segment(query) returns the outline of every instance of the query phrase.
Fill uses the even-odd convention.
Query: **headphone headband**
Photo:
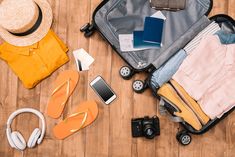
[[[41,121],[42,125],[42,132],[39,139],[38,138],[37,144],[40,144],[42,141],[46,131],[46,128],[45,119],[42,113],[37,110],[30,108],[24,108],[17,110],[10,115],[7,121],[7,128],[6,132],[8,136],[11,131],[11,124],[15,117],[20,114],[25,113],[32,113],[39,117]]]

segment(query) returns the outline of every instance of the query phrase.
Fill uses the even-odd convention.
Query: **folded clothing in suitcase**
[[[185,100],[182,96],[181,92],[178,91],[179,87],[185,91],[189,97],[197,101],[201,109],[212,121],[216,121],[216,119],[221,117],[234,107],[235,100],[231,95],[233,93],[233,85],[234,81],[232,76],[233,74],[233,66],[235,54],[235,22],[231,19],[229,17],[217,16],[218,19],[224,19],[217,22],[220,24],[222,30],[218,31],[218,28],[211,26],[215,25],[212,23],[194,38],[184,49],[192,51],[186,55],[177,60],[177,56],[182,56],[182,51],[186,54],[184,50],[179,51],[176,55],[163,65],[163,67],[155,71],[152,75],[152,87],[157,88],[155,87],[163,86],[157,91],[160,97],[179,110],[181,114],[175,114],[183,119],[188,124],[198,131],[203,128],[198,129],[200,125],[197,121],[192,118],[192,114],[190,115],[184,111],[179,103],[181,100],[185,104]],[[170,93],[172,93],[172,89],[170,90],[172,83],[175,91],[175,97],[169,97]],[[171,68],[172,66],[170,63],[177,65],[175,68]],[[170,80],[173,75],[173,79],[169,83],[163,84]],[[192,43],[194,43],[194,47],[192,50]],[[171,74],[169,76],[169,69],[171,70]],[[174,100],[178,97],[178,102]],[[199,39],[197,43],[195,39]],[[209,34],[207,30],[210,30]],[[178,86],[174,85],[178,83]],[[198,113],[195,115],[198,117]],[[189,117],[191,116],[189,121]],[[207,29],[212,28],[214,29]]]
[[[235,99],[233,96],[235,92],[235,85],[234,87],[235,77],[235,44],[221,44],[220,40],[218,35],[209,35],[202,39],[200,43],[191,54],[187,56],[175,74],[174,73],[173,79],[179,83],[189,94],[189,95],[199,103],[206,114],[210,116],[211,120],[216,117],[220,118],[223,114],[225,112],[229,110],[233,107],[235,103]],[[227,33],[229,38],[231,36]]]
[[[159,97],[160,96],[166,101],[174,106],[175,106],[175,111],[173,111],[173,115],[180,117],[186,122],[192,126],[197,130],[199,130],[203,127],[201,126],[204,125],[209,121],[209,117],[202,111],[200,107],[185,91],[176,81],[172,80],[170,81],[172,82],[163,85],[159,90],[158,93]]]
[[[213,22],[210,24],[205,28],[193,39],[182,49],[181,49],[173,56],[163,65],[152,74],[151,81],[151,86],[156,89],[160,87],[165,83],[169,81],[178,69],[180,65],[181,65],[183,61],[187,56],[189,54],[197,47],[200,42],[205,36],[214,34],[220,30],[220,25],[215,22]]]

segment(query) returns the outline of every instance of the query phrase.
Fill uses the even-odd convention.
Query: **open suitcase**
[[[144,81],[137,80],[133,84],[133,89],[137,92],[142,93],[147,86],[152,89],[154,95],[158,98],[160,98],[156,92],[160,86],[153,86],[153,75],[155,71],[168,62],[171,57],[173,56],[213,21],[219,24],[222,30],[225,30],[231,32],[235,32],[235,21],[230,17],[226,15],[217,15],[208,19],[207,15],[209,14],[213,5],[213,0],[187,0],[186,7],[185,9],[177,12],[165,11],[161,12],[166,16],[166,20],[163,37],[163,46],[159,49],[153,49],[131,52],[122,52],[120,49],[119,40],[118,38],[119,34],[130,34],[135,30],[139,30],[143,29],[144,23],[144,19],[146,16],[150,16],[157,11],[153,9],[150,6],[149,0],[104,0],[96,9],[93,14],[93,20],[91,24],[87,24],[80,29],[85,33],[86,38],[87,37],[91,36],[96,29],[101,35],[123,59],[129,66],[125,66],[120,69],[121,76],[125,79],[130,79],[135,73],[142,72],[148,72],[148,78]],[[197,134],[203,134],[234,110],[232,109],[219,119],[215,119],[211,120],[199,130],[195,130],[191,125],[183,121],[180,122],[184,128],[184,129],[177,134],[177,139],[181,144],[186,145],[191,142],[191,137],[188,133]],[[171,107],[169,103],[162,101],[161,104],[161,108],[169,111]]]

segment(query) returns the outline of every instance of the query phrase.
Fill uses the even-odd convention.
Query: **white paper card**
[[[152,17],[153,17],[161,19],[166,20],[166,18],[162,13],[161,11],[158,11],[151,16]]]
[[[80,71],[89,70],[89,66],[94,62],[94,58],[93,58],[83,49],[80,49],[73,51],[73,53],[77,67],[78,71]]]
[[[121,51],[125,52],[130,51],[135,51],[144,50],[147,48],[134,48],[133,41],[133,34],[121,34],[119,35],[119,39],[120,47]]]
[[[119,37],[119,42],[121,51],[125,52],[132,51],[137,51],[149,49],[151,48],[134,48],[133,40],[134,40],[133,34],[120,34]],[[161,11],[158,11],[151,16],[152,17],[159,18],[165,20],[166,20],[166,18],[162,13]]]

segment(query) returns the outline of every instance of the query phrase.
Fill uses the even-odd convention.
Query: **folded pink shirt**
[[[216,118],[216,117],[220,118],[223,114],[233,107],[235,103],[235,95],[234,97],[235,89],[235,44],[225,45],[221,44],[219,37],[216,35],[209,35],[202,39],[198,47],[194,49],[184,61],[177,72],[172,78],[179,83],[188,93],[191,96],[196,100],[197,100],[204,112],[212,119]]]

